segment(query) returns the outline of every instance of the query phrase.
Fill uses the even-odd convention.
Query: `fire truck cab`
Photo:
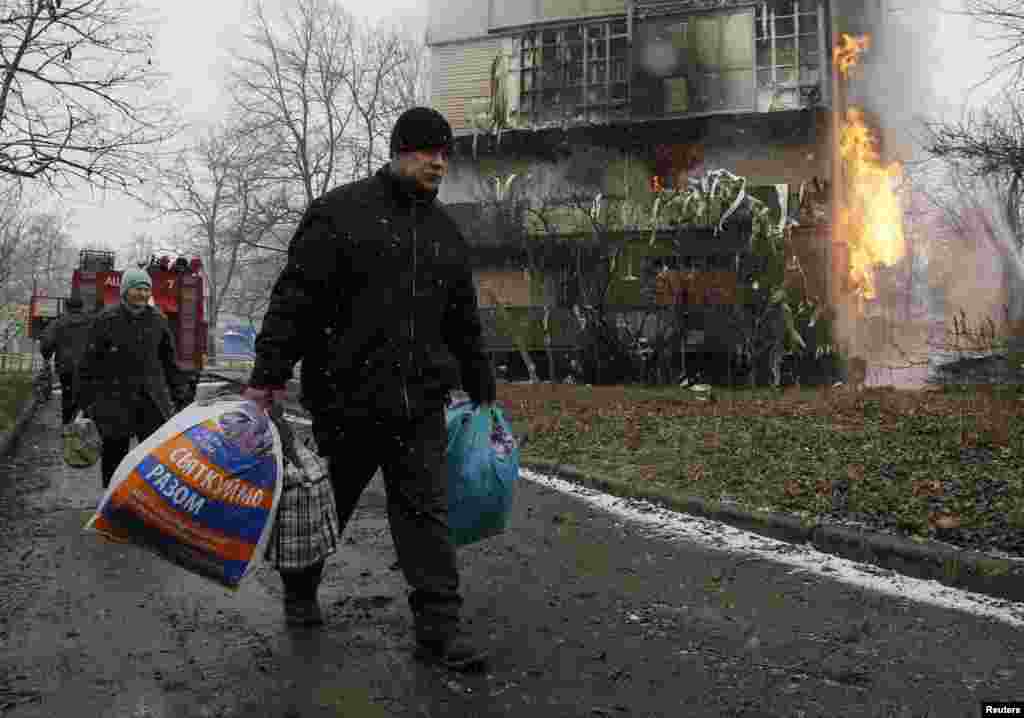
[[[168,256],[158,258],[153,256],[144,268],[153,281],[151,303],[167,317],[176,342],[178,367],[189,376],[190,399],[194,397],[200,374],[206,364],[208,327],[205,317],[205,301],[207,289],[201,261],[198,257],[188,258],[182,256],[174,259]],[[108,251],[80,250],[79,267],[73,272],[71,292],[83,300],[83,311],[93,313],[120,300],[120,282],[123,270],[114,270],[115,254]],[[63,314],[64,298],[33,296],[30,311],[30,337],[39,338],[48,323]]]

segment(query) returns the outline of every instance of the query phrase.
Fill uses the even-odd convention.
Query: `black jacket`
[[[186,376],[177,368],[174,338],[166,318],[153,307],[146,307],[141,316],[133,316],[120,303],[103,309],[95,318],[79,373],[77,405],[88,409],[104,439],[130,436],[137,428],[138,411],[149,407],[146,398],[159,410],[165,422],[174,414],[174,402],[183,403],[187,390]]]
[[[66,314],[51,323],[45,331],[40,344],[40,352],[46,361],[56,353],[55,362],[56,370],[59,375],[74,373],[81,361],[87,342],[92,316],[79,310],[70,310]]]
[[[476,401],[494,401],[496,383],[483,347],[475,289],[468,264],[467,245],[456,225],[432,195],[419,194],[384,167],[372,177],[334,189],[311,204],[291,242],[286,266],[274,286],[261,331],[255,341],[256,360],[249,384],[261,387],[285,385],[297,361],[302,360],[302,402],[316,416],[330,420],[410,418],[441,408],[449,390],[459,385]]]

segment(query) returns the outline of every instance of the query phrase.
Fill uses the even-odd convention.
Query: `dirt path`
[[[56,401],[51,401],[28,429],[15,456],[0,468],[0,713],[4,718],[348,717],[532,716],[536,718],[659,716],[975,716],[981,698],[1023,699],[1024,631],[988,619],[884,596],[780,567],[777,563],[652,536],[563,494],[522,481],[509,534],[461,551],[469,629],[493,646],[494,660],[488,673],[460,677],[413,661],[405,583],[396,569],[381,486],[371,486],[346,534],[343,550],[331,560],[321,597],[328,623],[321,631],[288,632],[282,624],[277,575],[264,570],[235,596],[133,547],[111,545],[80,531],[99,497],[98,469],[71,471],[60,462]]]

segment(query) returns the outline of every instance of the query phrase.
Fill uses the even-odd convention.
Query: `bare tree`
[[[969,229],[962,225],[967,218],[982,222],[982,233],[1000,257],[1010,319],[1016,322],[1024,313],[1024,289],[1020,275],[1021,257],[1024,247],[1024,106],[1011,94],[1002,104],[976,113],[970,113],[959,123],[929,125],[926,149],[931,156],[945,162],[955,199],[939,199],[939,205],[949,222],[963,232]]]
[[[389,158],[387,136],[399,112],[426,100],[429,58],[424,39],[395,27],[360,23],[335,0],[286,0],[279,15],[271,16],[261,0],[254,0],[246,47],[235,54],[230,80],[234,115],[245,128],[248,141],[263,148],[274,183],[258,197],[254,208],[264,217],[264,225],[276,227],[270,245],[285,251],[289,237],[284,229],[296,226],[308,204],[345,179],[356,179],[368,175]]]
[[[350,66],[353,20],[340,6],[330,0],[293,0],[278,23],[268,18],[262,2],[257,0],[253,8],[254,20],[247,34],[250,48],[236,54],[231,75],[231,89],[238,116],[246,118],[248,138],[273,153],[276,178],[283,188],[277,197],[277,210],[295,222],[308,204],[335,184],[342,171],[349,168],[348,133],[353,113],[345,86],[354,69]]]
[[[16,184],[7,188],[8,190],[0,203],[0,292],[5,291],[9,281],[18,269],[14,260],[24,245],[25,241],[28,218],[21,207]]]
[[[44,291],[50,296],[64,296],[70,291],[71,277],[75,259],[67,226],[67,218],[63,214],[53,211],[35,213],[28,222],[26,253],[24,259],[31,269],[29,273],[33,279],[35,289]]]
[[[987,108],[977,113],[969,112],[964,120],[957,123],[929,125],[926,149],[932,156],[958,165],[958,170],[970,176],[988,179],[1003,203],[1003,214],[1019,249],[1024,238],[1021,232],[1021,198],[1024,193],[1024,108],[1012,93],[1004,102],[993,108]]]
[[[0,23],[0,176],[37,179],[53,187],[76,180],[128,190],[143,180],[157,145],[175,133],[174,115],[168,104],[154,101],[152,94],[163,77],[151,69],[151,35],[144,27],[138,7],[128,0],[25,0],[4,3]]]
[[[397,41],[403,61],[385,79],[385,90],[382,96],[383,113],[387,116],[395,118],[405,110],[415,106],[425,105],[429,102],[430,86],[430,54],[425,35],[417,35],[405,30],[396,30]]]
[[[964,0],[962,15],[969,17],[981,25],[988,28],[991,32],[984,39],[999,43],[1003,47],[989,57],[994,65],[981,84],[989,81],[1001,75],[1009,74],[1013,85],[1019,85],[1024,78],[1024,2],[1020,0]]]
[[[30,212],[23,203],[9,202],[0,208],[0,305],[3,309],[3,318],[0,322],[0,343],[7,351],[13,341],[26,336],[26,321],[25,309],[34,293],[54,297],[64,296],[68,291],[75,260],[75,251],[66,228],[66,216],[52,211]]]
[[[137,264],[142,264],[146,262],[155,254],[156,248],[155,240],[151,235],[144,233],[134,233],[131,242],[131,246],[133,250],[133,261]]]
[[[149,205],[164,215],[178,218],[182,223],[190,244],[202,256],[209,286],[207,317],[211,330],[216,329],[221,309],[244,259],[270,230],[266,216],[259,207],[259,196],[271,182],[266,158],[261,149],[253,145],[244,131],[232,125],[222,125],[200,140],[194,148],[184,150],[166,177],[160,192]]]
[[[243,319],[252,327],[257,328],[261,323],[269,303],[272,288],[285,263],[285,255],[279,252],[258,250],[248,253],[245,258],[239,261],[239,269],[237,279],[226,292],[224,298],[223,310]]]
[[[378,166],[389,159],[388,135],[391,127],[400,113],[422,100],[425,93],[427,59],[424,45],[418,43],[416,39],[393,28],[363,24],[349,46],[351,71],[346,77],[351,103],[360,119],[362,131],[356,143],[357,157],[362,160],[352,169],[354,173],[360,169],[369,177]]]

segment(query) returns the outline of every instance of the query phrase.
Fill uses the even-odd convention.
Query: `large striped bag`
[[[183,568],[235,590],[263,558],[281,493],[283,472],[281,436],[265,412],[255,403],[228,398],[207,403],[194,403],[176,415],[130,452],[118,467],[96,511],[85,528],[112,540],[138,544]]]
[[[312,437],[304,442],[295,437],[286,422],[275,422],[283,439],[285,464],[282,492],[265,557],[269,565],[280,571],[299,571],[325,559],[337,551],[340,537],[340,531],[334,495],[325,461],[317,455]]]

